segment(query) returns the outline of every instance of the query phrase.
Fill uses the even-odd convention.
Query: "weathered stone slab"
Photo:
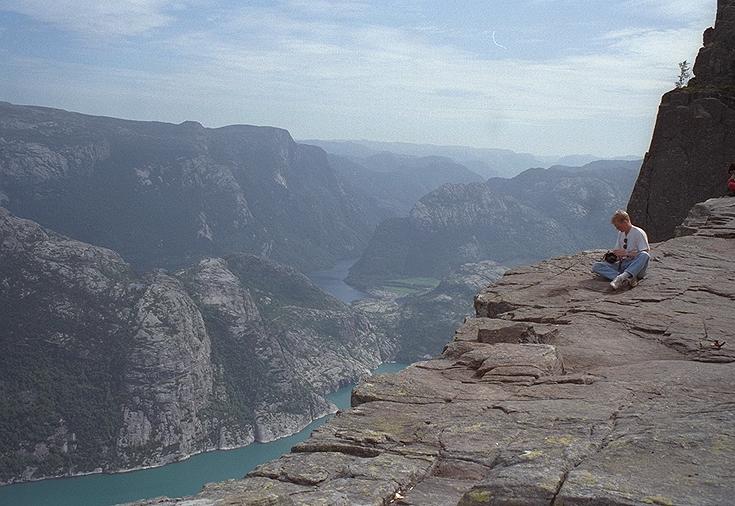
[[[394,501],[398,505],[427,506],[444,506],[458,503],[461,498],[472,486],[472,481],[445,478],[436,476],[430,476],[422,481],[415,487],[407,492],[406,496]]]
[[[539,337],[536,333],[532,324],[511,322],[505,320],[490,318],[474,318],[466,320],[464,324],[457,329],[454,338],[455,341],[467,341],[491,344],[502,343],[539,343]]]
[[[655,261],[649,268],[649,276],[632,290],[616,293],[607,290],[607,282],[594,280],[587,269],[598,254],[589,252],[516,269],[497,284],[483,291],[477,298],[477,312],[494,315],[467,322],[439,358],[414,365],[398,374],[374,376],[354,389],[354,409],[342,412],[293,449],[294,453],[258,468],[246,479],[207,487],[198,497],[164,504],[384,504],[543,505],[729,504],[735,495],[734,438],[732,428],[735,424],[735,343],[729,343],[734,325],[735,247],[732,239],[695,233],[654,246]],[[479,343],[477,333],[481,328],[514,340],[528,330],[549,337],[541,344],[511,342]],[[722,208],[735,211],[735,200],[708,204],[716,217]],[[708,220],[721,227],[723,220]]]
[[[483,360],[477,369],[476,376],[485,378],[489,375],[512,376],[516,375],[520,376],[524,375],[536,378],[542,376],[564,374],[562,359],[554,346],[539,344],[511,344],[503,343],[488,347],[488,351],[485,355]],[[463,358],[470,354],[465,354]]]

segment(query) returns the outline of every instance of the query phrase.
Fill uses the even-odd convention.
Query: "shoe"
[[[639,280],[636,276],[632,276],[627,282],[629,288],[633,288],[638,285],[639,281]]]
[[[628,283],[631,277],[627,272],[623,272],[623,273],[619,275],[610,282],[610,286],[615,290],[618,290],[624,286]]]

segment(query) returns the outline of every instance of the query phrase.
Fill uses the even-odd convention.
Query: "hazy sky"
[[[243,123],[284,127],[296,138],[365,139],[506,148],[539,154],[593,153],[599,155],[643,154],[648,146],[660,95],[672,88],[678,73],[677,61],[695,59],[703,30],[714,22],[717,0],[611,0],[359,1],[295,0],[273,1],[159,0],[0,0],[0,100],[68,109],[91,114],[175,122],[195,120],[209,126]]]

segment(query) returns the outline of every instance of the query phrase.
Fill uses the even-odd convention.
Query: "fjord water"
[[[324,417],[312,423],[299,433],[268,443],[255,443],[240,449],[210,452],[193,456],[187,460],[156,468],[115,474],[99,474],[69,478],[46,480],[0,487],[0,506],[105,506],[160,496],[177,497],[195,494],[207,483],[242,477],[256,466],[274,459],[290,451],[291,447],[307,438],[315,428],[325,423],[330,417]],[[349,408],[351,391],[354,385],[348,385],[328,396],[329,400],[341,409]],[[401,371],[407,364],[387,363],[376,369],[375,373],[387,373]]]
[[[115,474],[99,474],[69,478],[46,480],[0,487],[0,506],[105,506],[160,496],[177,497],[195,494],[207,483],[242,477],[256,466],[274,459],[290,451],[291,447],[307,438],[313,430],[326,422],[330,417],[324,417],[312,423],[299,433],[268,443],[254,443],[244,448],[200,454],[183,461],[156,468]],[[324,290],[347,303],[365,296],[342,282],[354,260],[338,263],[333,269],[309,275],[313,281]],[[351,391],[354,385],[348,385],[329,395],[328,399],[341,409],[349,409]],[[407,364],[387,363],[375,370],[375,374],[396,372],[405,368]]]
[[[348,304],[356,300],[367,297],[367,294],[356,289],[348,285],[344,281],[348,274],[349,270],[356,261],[356,259],[348,259],[337,262],[331,269],[309,273],[309,278],[323,290],[328,293]]]

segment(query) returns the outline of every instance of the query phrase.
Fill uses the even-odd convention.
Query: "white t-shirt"
[[[623,249],[632,254],[629,256],[634,257],[638,252],[645,251],[649,251],[650,248],[646,232],[640,228],[635,226],[633,226],[627,234],[619,231],[616,245],[616,249]]]

